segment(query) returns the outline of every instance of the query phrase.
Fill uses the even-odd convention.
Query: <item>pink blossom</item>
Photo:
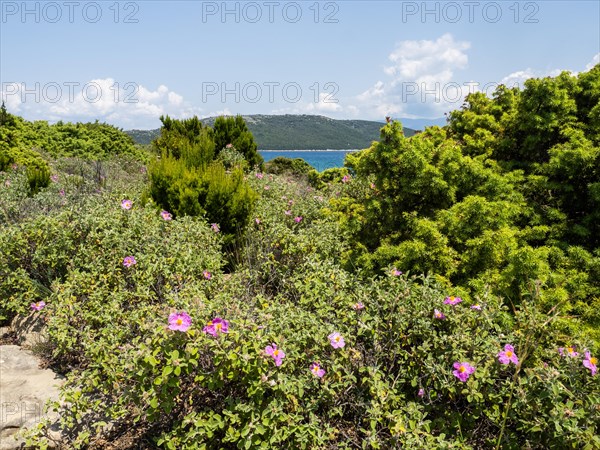
[[[570,347],[562,348],[564,347],[558,348],[559,355],[564,356],[577,357],[579,354],[576,350],[575,346],[568,346]]]
[[[265,185],[264,188],[264,190],[269,190],[270,188],[270,186],[269,185]]]
[[[302,216],[298,216],[294,218],[294,220],[296,223],[300,223],[303,219],[303,217]]]
[[[255,218],[255,222],[258,226],[261,222],[262,221],[258,218]]]
[[[162,210],[160,214],[162,218],[166,221],[168,221],[172,220],[172,214],[165,210]]]
[[[203,275],[206,280],[210,280],[212,278],[212,274],[208,270],[204,270],[206,271],[203,271]]]
[[[274,359],[276,366],[280,366],[282,363],[282,359],[285,358],[285,353],[277,347],[277,345],[273,343],[273,344],[266,346],[265,351],[266,354]]]
[[[65,192],[64,189],[62,189],[59,191],[59,195],[61,196],[65,196]]]
[[[259,179],[263,179],[264,176],[263,173],[259,172],[257,174],[256,172],[256,177]]]
[[[343,348],[345,345],[345,341],[341,334],[337,332],[334,332],[327,337],[330,341],[330,343],[333,348]]]
[[[54,182],[58,182],[58,180],[59,178],[57,174],[53,174],[52,176],[51,174],[50,180]]]
[[[449,296],[444,300],[444,304],[448,304],[452,306],[454,306],[459,303],[463,301],[462,300],[460,297]]]
[[[465,382],[475,370],[475,367],[471,366],[468,362],[455,362],[453,365],[454,369],[453,373],[460,381]]]
[[[419,396],[417,397],[423,397],[425,393],[424,389],[422,388],[420,388],[417,395]]]
[[[315,362],[313,362],[310,366],[310,370],[315,377],[321,378],[326,374],[325,370],[321,367],[319,363]]]
[[[219,225],[215,223],[212,223],[211,226],[212,231],[216,233],[219,233],[220,231]]]
[[[121,207],[125,210],[130,210],[132,207],[133,203],[132,201],[128,199],[125,199],[121,201]]]
[[[590,369],[591,373],[592,376],[596,374],[597,370],[598,359],[596,357],[592,357],[590,353],[591,352],[586,351],[585,354],[585,359],[583,360],[583,364],[586,368]]]
[[[233,144],[230,143],[226,145],[226,148],[229,149],[233,147]]]
[[[137,262],[134,256],[126,256],[123,261],[123,265],[128,268],[136,264],[137,264]]]
[[[359,302],[355,304],[351,307],[355,310],[361,310],[365,308],[365,305],[361,302]]]
[[[480,310],[482,309],[481,305],[477,304],[473,305],[470,308],[474,310]]]
[[[343,182],[341,183],[346,183],[350,181],[350,176],[346,175],[344,175],[341,181]]]
[[[506,344],[503,351],[500,351],[497,356],[500,363],[504,364],[508,364],[511,362],[517,365],[519,361],[517,356],[512,345]]]
[[[440,311],[436,309],[434,311],[434,318],[438,319],[439,320],[445,320],[446,318],[446,316]]]
[[[31,304],[31,309],[37,311],[39,311],[43,309],[46,305],[47,304],[43,301],[38,301],[40,302],[32,303]]]
[[[228,333],[229,322],[219,317],[215,317],[215,318],[208,322],[206,326],[204,327],[202,331],[215,337],[220,333]]]
[[[290,210],[286,210],[285,213],[285,215],[292,215],[292,211]]]
[[[183,312],[174,313],[170,314],[168,319],[169,325],[169,329],[174,331],[178,331],[185,332],[188,330],[191,325],[191,317],[187,313],[182,311]]]
[[[392,275],[394,276],[398,276],[402,275],[403,272],[394,267],[392,271]]]

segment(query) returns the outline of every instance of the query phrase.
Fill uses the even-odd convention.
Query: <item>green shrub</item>
[[[258,152],[258,147],[241,114],[233,117],[220,116],[216,118],[213,126],[215,147],[218,153],[230,144],[241,153],[242,153],[250,168],[261,168],[263,163],[263,158]]]
[[[265,163],[265,171],[268,173],[280,175],[287,174],[298,176],[304,176],[309,174],[313,169],[306,161],[301,158],[290,158],[279,156]]]
[[[47,187],[50,182],[50,171],[47,165],[41,167],[31,166],[27,167],[27,171],[26,172],[30,191],[30,195],[35,195],[43,188]]]

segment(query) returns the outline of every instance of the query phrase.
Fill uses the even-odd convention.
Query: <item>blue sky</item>
[[[526,78],[557,75],[562,70],[584,72],[600,61],[600,1],[467,1],[463,2],[347,1],[258,1],[254,2],[188,1],[84,1],[28,2],[0,0],[0,89],[9,110],[31,120],[105,121],[124,128],[156,128],[163,113],[179,118],[194,115],[203,117],[221,114],[322,114],[333,118],[382,120],[385,116],[433,119],[459,107],[468,91],[481,90],[491,93],[498,83],[523,85]]]

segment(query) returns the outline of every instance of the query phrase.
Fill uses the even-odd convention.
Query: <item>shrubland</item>
[[[347,167],[316,173],[296,161],[279,161],[263,167],[247,158],[248,153],[226,136],[217,144],[212,131],[193,120],[163,120],[163,132],[153,146],[157,156],[147,166],[123,156],[100,162],[44,155],[54,177],[33,196],[29,190],[26,169],[8,167],[0,176],[1,313],[5,321],[32,308],[47,321],[49,341],[38,349],[48,363],[67,377],[60,401],[50,405],[60,412],[65,448],[259,449],[396,448],[600,448],[598,289],[600,268],[597,238],[598,130],[595,123],[599,66],[586,73],[529,81],[523,91],[500,88],[491,99],[475,94],[450,116],[449,125],[406,138],[398,121],[383,125],[380,142],[347,158]],[[44,449],[50,424],[43,423],[28,432],[30,445]]]

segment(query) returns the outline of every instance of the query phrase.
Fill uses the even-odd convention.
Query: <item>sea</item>
[[[279,156],[290,158],[302,158],[319,172],[323,171],[330,168],[343,167],[344,159],[347,154],[358,150],[287,150],[283,151],[277,150],[258,150],[266,162]]]

